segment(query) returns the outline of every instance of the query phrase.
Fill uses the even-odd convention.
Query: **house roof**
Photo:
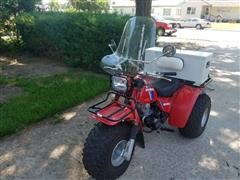
[[[152,5],[153,7],[160,6],[165,6],[163,7],[172,6],[178,6],[184,2],[184,0],[168,0],[170,1],[162,0],[152,0]],[[135,5],[135,0],[111,0],[110,5],[113,7],[134,7]]]
[[[221,7],[239,7],[240,5],[240,1],[238,0],[166,0],[152,0],[152,7],[176,7],[180,6],[184,3],[193,2],[202,2],[206,4],[210,5],[214,7],[220,6]],[[110,3],[111,6],[114,7],[135,7],[135,0],[111,0]]]
[[[189,0],[185,1],[186,3],[189,2],[203,2],[214,7],[239,7],[240,5],[240,1],[238,0]]]
[[[184,1],[185,0],[167,0],[169,1],[163,0],[165,1],[161,0],[153,0],[152,2],[152,6],[177,6],[181,5]]]
[[[239,8],[240,4],[240,1],[238,0],[206,0],[207,2],[213,6],[217,6],[230,7],[236,6],[236,7],[238,6]]]

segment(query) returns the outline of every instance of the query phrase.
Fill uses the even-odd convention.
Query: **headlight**
[[[172,24],[167,24],[167,27],[171,29],[173,27]]]
[[[127,79],[121,77],[113,76],[112,77],[112,89],[116,91],[121,93],[125,93],[127,90]]]

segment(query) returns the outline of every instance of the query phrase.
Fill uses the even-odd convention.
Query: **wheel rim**
[[[206,108],[202,117],[201,123],[201,127],[204,127],[207,121],[209,112],[209,108]]]
[[[159,29],[157,33],[160,37],[161,36],[163,35],[163,30],[161,29]]]
[[[111,157],[111,163],[114,167],[118,167],[119,166],[123,163],[125,159],[124,157],[124,153],[126,146],[127,142],[126,140],[122,140],[114,147]]]

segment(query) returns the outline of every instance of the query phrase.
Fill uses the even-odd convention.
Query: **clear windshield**
[[[154,22],[151,18],[143,17],[134,17],[130,19],[126,23],[120,42],[116,51],[116,55],[120,57],[120,61],[122,68],[123,72],[129,74],[133,74],[133,75],[142,68],[143,64],[143,63],[135,61],[135,60],[139,60],[144,61],[144,53],[146,48],[153,47],[155,46],[156,36],[156,27]]]
[[[113,55],[109,55],[103,58],[102,63],[104,63],[105,68],[106,67],[108,63],[112,68],[114,63],[119,69],[120,69],[122,73],[127,74],[132,76],[136,75],[139,71],[143,69],[143,65],[145,49],[156,46],[155,45],[156,39],[156,27],[155,23],[151,18],[143,17],[132,17],[132,18],[128,20],[124,28],[118,47],[116,51]]]

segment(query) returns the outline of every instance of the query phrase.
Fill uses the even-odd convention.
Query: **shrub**
[[[42,12],[40,13],[36,13],[24,14],[17,18],[17,27],[24,43],[25,49],[37,55],[57,56],[64,59],[66,63],[75,66],[81,66],[81,67],[97,71],[99,70],[99,59],[110,52],[107,45],[112,38],[118,43],[125,23],[129,17],[127,16],[118,16],[115,14],[100,14],[80,13],[74,12],[70,13],[62,12]]]
[[[22,42],[17,40],[16,38],[12,38],[2,39],[0,37],[0,53],[14,53],[12,54],[19,53],[22,49],[22,44],[21,44]]]

